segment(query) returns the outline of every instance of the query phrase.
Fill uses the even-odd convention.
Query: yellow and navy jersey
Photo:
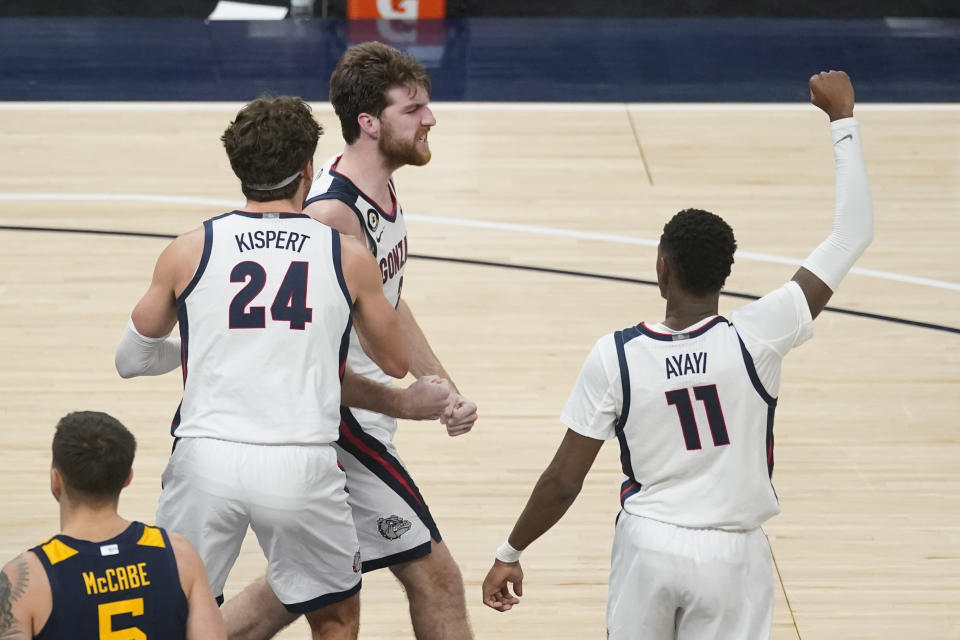
[[[41,560],[51,586],[52,613],[36,638],[40,640],[104,640],[108,639],[141,640],[175,640],[185,638],[188,603],[182,588],[173,548],[166,530],[134,522],[118,536],[102,542],[92,542],[59,535],[31,549]]]

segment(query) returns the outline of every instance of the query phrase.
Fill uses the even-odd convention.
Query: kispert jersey
[[[236,211],[205,221],[203,255],[193,279],[176,301],[183,353],[184,396],[172,427],[176,437],[207,437],[255,444],[327,444],[338,438],[340,386],[350,327],[351,300],[341,270],[340,233],[305,215],[289,213],[255,213]]]
[[[122,534],[102,542],[92,542],[59,535],[31,549],[40,559],[50,583],[52,598],[52,613],[36,638],[40,640],[98,640],[106,638],[183,640],[186,636],[188,602],[182,588],[173,549],[166,531],[134,521]]]

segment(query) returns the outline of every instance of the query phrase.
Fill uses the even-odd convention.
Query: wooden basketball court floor
[[[663,304],[655,287],[628,279],[654,280],[655,245],[664,221],[682,207],[708,208],[729,220],[741,247],[727,291],[759,295],[781,284],[830,229],[833,205],[833,162],[825,117],[809,105],[541,105],[437,104],[430,165],[398,171],[396,180],[408,219],[411,254],[403,293],[462,392],[479,403],[481,419],[471,434],[451,440],[437,423],[402,423],[398,444],[464,574],[471,620],[478,638],[602,638],[609,557],[619,484],[617,445],[606,444],[577,502],[559,525],[524,554],[525,596],[517,609],[500,615],[480,605],[479,583],[564,432],[557,418],[583,359],[597,337],[641,320],[662,320]],[[776,610],[773,639],[856,638],[960,639],[960,105],[867,105],[858,106],[875,205],[876,240],[831,301],[834,308],[886,318],[827,311],[817,321],[815,338],[787,358],[777,414],[775,483],[784,512],[765,525],[775,559]],[[84,233],[79,230],[175,235],[243,202],[218,140],[239,104],[27,104],[0,104],[0,397],[0,555],[8,558],[57,531],[57,509],[48,492],[49,442],[56,419],[72,409],[106,410],[124,421],[140,439],[133,485],[122,494],[121,512],[151,522],[170,445],[169,422],[179,400],[180,375],[122,381],[113,369],[113,352],[130,310],[148,283],[163,237]],[[404,595],[388,571],[364,576],[361,638],[412,639]],[[264,570],[260,550],[250,537],[228,583],[228,597]],[[341,148],[338,127],[327,105],[316,105],[316,116],[328,128],[316,155],[319,162]],[[282,634],[283,639],[308,636],[302,621]],[[744,300],[724,296],[720,311],[728,313]],[[527,271],[527,265],[575,273]],[[490,261],[494,266],[444,260]]]

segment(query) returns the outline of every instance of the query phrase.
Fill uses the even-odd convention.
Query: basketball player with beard
[[[385,297],[396,306],[411,356],[410,372],[419,378],[433,375],[450,381],[453,390],[448,407],[440,418],[451,437],[469,432],[477,418],[477,405],[460,395],[401,296],[407,245],[405,221],[391,175],[403,165],[424,166],[431,158],[427,134],[437,121],[429,107],[430,80],[423,66],[411,56],[379,43],[370,42],[351,47],[340,59],[330,79],[330,99],[339,118],[346,146],[343,152],[324,163],[314,179],[303,211],[339,231],[364,241],[380,267]],[[462,640],[472,638],[467,618],[461,573],[440,535],[422,495],[398,455],[393,440],[398,422],[387,414],[353,407],[388,406],[392,379],[365,354],[354,333],[351,337],[347,364],[349,380],[343,382],[338,458],[346,471],[350,505],[359,538],[363,572],[388,567],[400,581],[408,597],[414,631],[418,640]],[[224,606],[223,611],[230,638],[269,638],[296,618],[282,607],[262,578]]]

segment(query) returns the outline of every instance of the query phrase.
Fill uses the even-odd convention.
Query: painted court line
[[[414,214],[405,214],[407,218],[413,221],[459,227],[475,228],[514,233],[523,233],[611,243],[653,247],[658,245],[658,240],[624,235],[556,228],[543,226]],[[80,194],[58,193],[0,193],[0,201],[116,201],[145,202],[225,207],[233,209],[243,207],[244,201],[186,196],[173,196],[146,194],[102,194],[94,193]],[[876,278],[955,291],[960,291],[960,283],[956,283],[878,270],[855,267],[849,273]],[[737,258],[763,262],[798,266],[801,261],[776,255],[738,250],[735,254]]]

